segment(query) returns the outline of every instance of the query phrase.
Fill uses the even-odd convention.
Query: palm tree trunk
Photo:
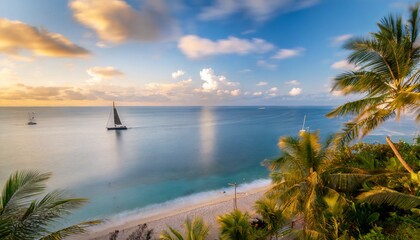
[[[395,147],[393,143],[389,137],[388,135],[386,138],[387,143],[390,145],[390,146],[393,151],[400,162],[404,167],[412,176],[416,174],[408,164],[404,160],[401,156],[398,151]]]

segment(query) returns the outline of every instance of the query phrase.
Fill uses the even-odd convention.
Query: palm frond
[[[369,106],[374,105],[385,102],[384,101],[384,96],[379,96],[381,97],[375,97],[365,98],[351,102],[346,103],[336,108],[330,112],[325,115],[330,118],[349,114],[359,114],[365,111],[367,107],[371,107]]]
[[[174,229],[170,227],[169,226],[170,234],[168,231],[164,230],[163,229],[162,233],[161,233],[159,238],[163,240],[184,240],[181,233]]]
[[[367,192],[361,194],[357,197],[359,201],[366,202],[372,204],[377,204],[379,205],[384,204],[397,207],[406,210],[420,206],[420,197],[415,196],[402,193],[388,188],[382,187],[375,187],[375,188]]]
[[[100,220],[95,220],[93,221],[88,221],[84,222],[65,228],[61,229],[57,231],[53,232],[46,236],[41,238],[41,240],[59,240],[64,239],[67,237],[82,234],[87,232],[89,227],[90,227],[104,223]]]
[[[8,178],[2,192],[0,204],[0,215],[4,217],[7,215],[11,215],[15,211],[19,209],[26,204],[30,202],[33,197],[38,195],[42,193],[46,188],[45,181],[51,177],[51,173],[41,173],[34,171],[17,171]]]

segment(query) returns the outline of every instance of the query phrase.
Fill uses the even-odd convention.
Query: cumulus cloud
[[[124,75],[124,73],[117,69],[113,67],[109,66],[105,67],[95,66],[95,67],[88,69],[87,72],[92,78],[88,80],[88,83],[91,84],[98,83],[105,79],[111,79],[111,78]]]
[[[338,36],[337,36],[332,39],[332,44],[335,45],[339,45],[348,40],[352,38],[354,36],[351,34],[346,34]]]
[[[240,95],[241,91],[240,89],[236,88],[240,84],[237,82],[233,82],[228,80],[225,76],[221,75],[216,75],[213,69],[211,68],[205,68],[200,71],[200,77],[204,82],[200,88],[195,89],[195,92],[199,93],[203,93],[207,94],[207,96],[212,93],[216,93],[216,95],[223,96],[223,95],[238,96]]]
[[[264,86],[268,84],[267,82],[259,82],[255,85],[258,86]]]
[[[264,93],[260,91],[259,92],[255,92],[254,91],[253,96],[260,96]]]
[[[240,89],[236,89],[231,91],[230,90],[230,94],[233,96],[239,96],[241,92]]]
[[[286,83],[286,84],[291,85],[300,85],[300,82],[297,80],[292,80],[287,82]]]
[[[173,79],[176,79],[184,75],[186,73],[182,70],[178,70],[174,72],[171,74],[171,75]]]
[[[206,92],[210,92],[218,89],[219,81],[223,80],[226,78],[223,76],[216,76],[214,73],[213,69],[209,68],[208,68],[200,71],[200,75],[201,79],[205,82],[202,85],[202,91]]]
[[[268,95],[273,97],[276,96],[277,96],[278,87],[277,89],[277,87],[274,87],[270,88],[267,92]]]
[[[274,46],[262,39],[255,38],[250,40],[246,39],[242,39],[234,37],[230,37],[226,39],[222,39],[214,41],[194,35],[188,35],[184,36],[179,40],[178,47],[187,57],[192,58],[198,58],[215,55],[228,54],[233,54],[244,55],[248,54],[255,53],[259,54],[267,52],[275,48]]]
[[[224,18],[237,13],[244,13],[254,20],[259,21],[264,21],[278,14],[295,11],[313,6],[317,4],[320,0],[216,0],[213,5],[205,7],[199,15],[198,15],[201,20],[215,20]]]
[[[302,89],[300,88],[293,88],[289,91],[289,95],[294,96],[300,95],[302,91]]]
[[[294,49],[281,49],[271,58],[276,59],[280,59],[278,60],[284,59],[296,57],[302,54],[305,50],[304,48],[296,48]]]
[[[152,93],[158,95],[170,96],[174,96],[183,92],[188,88],[192,81],[192,79],[186,79],[188,80],[184,80],[174,83],[148,83],[145,88],[147,92]]]
[[[129,40],[145,41],[148,42],[160,39],[173,37],[178,32],[175,20],[170,15],[163,0],[148,0],[142,1],[141,9],[138,11],[133,8],[123,0],[107,0],[105,4],[103,0],[72,0],[69,5],[73,11],[75,19],[87,27],[93,29],[97,34],[101,40],[116,43],[120,43]]]
[[[335,69],[348,70],[353,71],[359,69],[352,63],[350,63],[346,60],[342,60],[337,62],[336,62],[331,65],[331,68]]]
[[[53,57],[81,57],[89,55],[89,51],[73,43],[63,35],[56,33],[51,33],[44,29],[39,29],[19,21],[12,21],[4,18],[0,20],[0,53],[14,55],[18,55],[21,50],[26,50],[31,52],[35,55]]]

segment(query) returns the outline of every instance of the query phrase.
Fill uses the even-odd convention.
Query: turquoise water
[[[320,129],[323,138],[340,129],[344,118],[328,119],[323,116],[332,108],[324,107],[267,107],[263,110],[256,107],[118,107],[122,122],[130,128],[125,131],[107,131],[105,127],[108,119],[110,108],[102,107],[47,107],[45,108],[0,108],[0,181],[2,185],[11,172],[20,169],[34,169],[54,172],[53,178],[49,183],[49,189],[59,188],[66,189],[70,196],[85,197],[90,199],[90,203],[81,210],[72,215],[69,221],[74,222],[98,217],[115,218],[123,218],[129,214],[140,213],[145,209],[152,211],[164,205],[188,204],[198,199],[210,198],[220,193],[220,189],[228,187],[228,183],[235,182],[250,187],[263,183],[269,172],[259,164],[265,159],[273,158],[279,154],[277,143],[279,137],[285,135],[298,135],[305,114],[307,118],[306,125],[312,130]],[[365,141],[384,141],[385,135],[391,135],[393,140],[404,139],[411,142],[416,131],[416,126],[412,118],[408,117],[398,122],[390,121],[367,137]],[[33,126],[26,125],[27,112],[36,112],[38,125]]]

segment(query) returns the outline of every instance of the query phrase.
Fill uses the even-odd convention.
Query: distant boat
[[[35,118],[35,113],[33,112],[28,112],[28,121],[27,125],[35,125],[37,124]]]
[[[308,130],[305,129],[306,115],[304,115],[304,118],[302,128],[299,132],[300,134],[301,132],[301,134],[306,132]]]
[[[114,101],[113,103],[113,107],[111,111],[107,126],[107,130],[125,130],[128,128],[124,125],[123,125],[120,119],[117,111],[115,105]]]
[[[257,109],[261,110],[265,110],[265,107],[260,107]]]

